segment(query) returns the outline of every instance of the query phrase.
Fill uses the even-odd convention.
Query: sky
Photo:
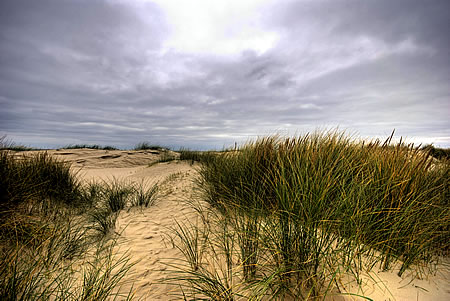
[[[314,131],[338,129],[361,138],[386,138],[395,128],[395,135],[414,143],[431,143],[440,147],[450,147],[450,0],[205,0],[0,0],[0,134],[17,143],[38,147],[58,147],[70,144],[101,144],[127,148],[143,141],[175,148],[219,149],[267,135],[276,134],[294,136]]]

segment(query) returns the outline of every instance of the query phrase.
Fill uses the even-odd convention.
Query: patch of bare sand
[[[149,168],[139,169],[127,178],[137,182],[143,179],[153,181],[164,181],[162,188],[166,196],[160,199],[152,206],[148,208],[133,208],[129,210],[124,210],[120,213],[115,230],[121,234],[118,240],[118,256],[128,251],[132,260],[138,262],[131,270],[127,277],[133,284],[135,296],[147,300],[171,300],[169,293],[177,288],[169,285],[163,281],[170,275],[166,272],[167,266],[163,263],[173,258],[182,258],[180,252],[172,246],[167,238],[168,228],[174,226],[174,220],[196,219],[196,214],[193,209],[186,205],[185,201],[192,198],[192,182],[195,172],[192,167],[184,163],[162,163]],[[132,284],[128,283],[124,286],[125,291],[130,288]]]
[[[81,149],[48,151],[49,153],[72,163],[75,170],[81,170],[80,174],[86,181],[99,180],[108,180],[114,178],[129,181],[139,182],[143,180],[150,183],[165,181],[166,196],[158,200],[155,205],[148,208],[134,208],[122,211],[119,216],[116,227],[116,231],[121,233],[116,250],[118,256],[129,253],[132,262],[136,263],[122,282],[123,286],[122,291],[127,291],[133,286],[135,297],[145,300],[176,300],[169,294],[178,288],[163,283],[165,278],[169,276],[165,262],[173,258],[182,259],[182,254],[167,241],[168,228],[174,225],[174,219],[182,223],[187,220],[193,221],[197,216],[193,209],[183,201],[194,198],[192,181],[196,173],[195,169],[186,163],[160,163],[149,167],[150,163],[156,162],[161,155],[160,151],[112,151]],[[431,275],[425,279],[413,279],[407,275],[401,278],[397,276],[395,271],[389,272],[374,272],[363,277],[363,288],[349,285],[349,293],[366,296],[372,300],[425,301],[439,301],[450,300],[450,276],[448,264],[438,267],[436,275]],[[352,296],[329,296],[326,300],[368,300],[354,295]]]

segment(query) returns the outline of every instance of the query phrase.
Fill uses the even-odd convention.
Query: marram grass
[[[205,200],[212,206],[198,209],[203,216],[203,227],[212,232],[204,239],[194,227],[176,232],[180,249],[185,251],[188,264],[174,279],[185,283],[184,295],[194,299],[198,296],[213,296],[219,300],[232,300],[241,298],[282,300],[288,298],[297,300],[320,299],[325,295],[346,293],[337,280],[343,275],[351,275],[356,283],[360,283],[360,275],[377,265],[385,271],[399,265],[399,276],[407,269],[430,271],[439,255],[448,254],[450,226],[449,189],[449,161],[437,160],[419,148],[401,143],[391,144],[391,136],[385,141],[356,142],[341,132],[310,134],[296,138],[267,137],[247,144],[236,151],[222,153],[203,161],[199,171],[199,184]],[[214,262],[199,262],[199,258],[217,258]],[[202,257],[195,256],[195,250],[202,250]]]
[[[148,189],[144,182],[139,185],[118,181],[82,184],[70,168],[70,164],[56,159],[45,153],[20,156],[9,150],[0,150],[0,300],[127,300],[132,298],[132,292],[119,294],[121,281],[128,272],[132,264],[127,256],[118,258],[112,253],[116,242],[115,223],[120,210],[130,206],[151,206],[157,197],[158,183],[153,183]]]
[[[296,139],[265,138],[245,146],[237,153],[224,154],[203,165],[200,173],[204,191],[208,201],[216,207],[237,206],[245,211],[280,212],[293,215],[303,224],[308,225],[326,220],[326,227],[340,236],[355,239],[382,252],[386,266],[390,256],[403,260],[406,265],[427,259],[430,255],[449,250],[448,234],[450,217],[449,198],[449,176],[450,166],[448,160],[436,161],[427,154],[412,146],[383,144],[378,141],[367,143],[357,143],[340,133],[329,133],[303,136]]]

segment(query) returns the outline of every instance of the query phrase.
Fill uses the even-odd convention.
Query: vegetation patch
[[[429,152],[430,155],[435,158],[441,160],[443,159],[450,160],[450,149],[448,148],[439,148],[435,147],[432,145],[426,145],[422,147],[422,150]]]
[[[119,283],[128,272],[132,265],[127,255],[119,258],[112,253],[118,239],[114,232],[116,220],[120,210],[130,206],[151,206],[157,197],[158,186],[136,185],[118,181],[83,184],[70,169],[70,164],[56,159],[45,152],[32,155],[20,156],[9,150],[1,150],[0,155],[0,300],[107,300],[114,299],[127,300],[132,298],[132,291],[121,295]]]
[[[218,153],[217,152],[209,151],[194,151],[187,149],[182,149],[178,152],[180,152],[180,160],[185,161],[190,161],[191,166],[195,162],[201,162],[199,163],[211,161]]]
[[[81,149],[85,148],[87,149],[104,150],[118,150],[118,148],[111,146],[106,146],[85,144],[70,144],[63,147],[61,148],[64,149]]]
[[[339,280],[349,276],[356,284],[361,283],[361,274],[369,272],[375,265],[386,271],[397,267],[400,276],[408,269],[430,273],[440,255],[447,254],[450,246],[448,239],[450,231],[449,180],[450,166],[448,160],[435,161],[431,155],[412,145],[391,144],[392,135],[385,141],[356,142],[340,132],[310,134],[296,138],[266,137],[245,145],[237,151],[222,153],[201,162],[198,184],[210,207],[200,206],[195,207],[201,216],[198,225],[179,224],[174,229],[174,243],[185,256],[185,261],[174,267],[174,280],[182,284],[184,294],[192,298],[203,296],[217,300],[233,300],[237,298],[283,300],[287,298],[296,300],[321,299],[326,295],[349,294]]]
[[[167,150],[167,148],[161,146],[156,144],[152,144],[148,142],[139,142],[134,148],[134,150],[159,150],[159,151],[163,150]]]
[[[13,141],[7,140],[6,135],[0,137],[0,151],[11,150],[9,151],[14,151],[18,152],[27,151],[38,150],[35,148],[33,148],[19,144],[14,143]]]

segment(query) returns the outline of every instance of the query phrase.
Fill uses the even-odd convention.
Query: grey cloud
[[[307,0],[303,1],[295,1],[276,9],[275,17],[272,22],[286,28],[294,26],[293,32],[297,33],[296,29],[302,29],[299,25],[306,27],[316,26],[321,28],[322,33],[335,35],[339,37],[360,35],[367,36],[372,36],[383,39],[390,43],[409,38],[413,38],[424,44],[437,44],[440,48],[449,46],[450,38],[447,34],[450,23],[449,10],[450,12],[450,2],[446,0],[433,0],[429,1],[415,0],[368,0],[364,1],[356,0]]]
[[[108,89],[118,87],[133,79],[124,80],[130,73],[141,67],[140,63],[143,53],[159,47],[163,39],[165,27],[161,13],[156,7],[146,7],[153,10],[154,19],[147,22],[141,21],[130,7],[116,3],[101,1],[15,1],[2,1],[0,12],[0,95],[7,99],[8,108],[0,112],[1,120],[8,120],[8,124],[1,127],[6,130],[13,128],[29,131],[51,131],[52,126],[46,128],[44,124],[53,120],[80,121],[80,115],[84,118],[92,114],[92,119],[100,118],[106,111],[122,101],[121,97],[107,95]],[[64,131],[61,127],[53,127],[54,130]],[[29,108],[28,112],[24,112],[23,108]],[[13,124],[11,119],[18,121]]]
[[[20,78],[35,81],[45,81],[55,84],[59,83],[63,86],[103,81],[105,76],[113,81],[122,79],[128,73],[141,66],[144,52],[159,48],[164,36],[164,24],[159,11],[155,7],[154,20],[150,25],[139,20],[138,16],[128,7],[122,4],[95,0],[91,1],[71,1],[61,0],[27,1],[19,0],[17,1],[2,1],[2,14],[0,18],[1,58],[1,78],[15,76],[16,81]]]
[[[263,26],[280,34],[281,39],[274,48],[261,55],[249,50],[236,57],[186,53],[171,50],[164,52],[160,51],[169,31],[163,12],[153,4],[146,5],[148,19],[125,1],[18,0],[1,2],[0,15],[0,129],[19,141],[36,145],[58,145],[70,143],[94,143],[130,146],[138,141],[147,140],[168,145],[197,148],[222,147],[260,135],[278,132],[292,134],[321,127],[339,127],[367,135],[389,134],[395,126],[399,135],[430,137],[444,137],[444,145],[450,146],[449,101],[448,37],[443,28],[448,28],[448,18],[443,12],[449,2],[433,1],[427,6],[421,1],[286,1],[271,7],[266,12]],[[400,48],[409,38],[413,48]],[[367,40],[361,44],[361,36]]]

